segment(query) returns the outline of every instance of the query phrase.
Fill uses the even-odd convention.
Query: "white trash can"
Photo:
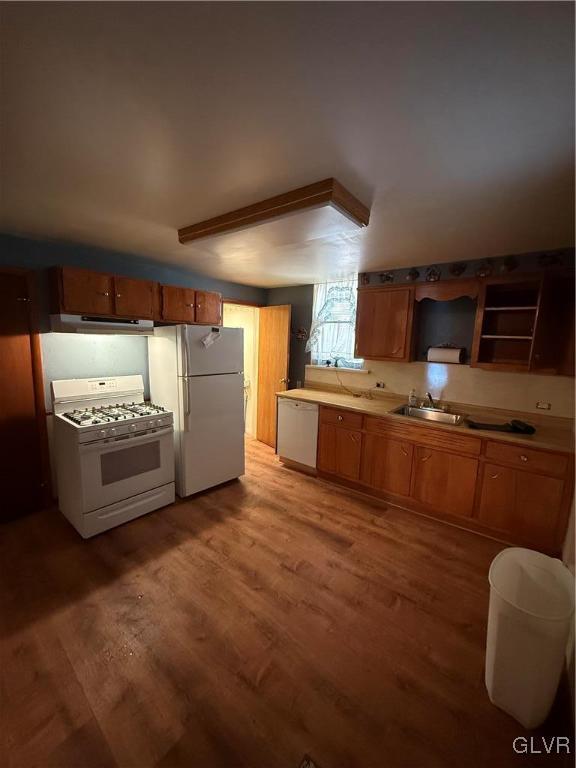
[[[489,573],[490,593],[486,655],[485,680],[490,700],[521,723],[526,728],[535,728],[546,719],[553,703],[565,661],[574,605],[574,579],[570,572],[559,559],[552,558],[535,551],[521,548],[508,548],[499,553],[492,562]]]

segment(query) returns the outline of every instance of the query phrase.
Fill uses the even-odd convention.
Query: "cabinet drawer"
[[[362,426],[362,414],[352,412],[340,409],[326,407],[322,407],[320,413],[320,423],[330,424],[334,424],[355,429],[360,429]]]
[[[407,420],[401,420],[390,418],[383,418],[368,416],[365,420],[365,428],[368,432],[372,432],[409,441],[434,448],[444,449],[449,451],[477,456],[480,454],[481,442],[480,438],[470,437],[454,430],[449,431],[436,426],[426,427],[407,423]]]
[[[510,464],[519,468],[560,477],[565,475],[568,465],[568,459],[566,455],[548,453],[519,446],[495,442],[488,442],[486,448],[486,457],[493,460]]]

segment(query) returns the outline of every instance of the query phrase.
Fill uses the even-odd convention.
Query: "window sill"
[[[365,375],[370,373],[370,371],[364,368],[360,369],[358,368],[340,367],[321,365],[311,364],[307,364],[305,369],[309,369],[320,370],[330,372],[340,372],[357,374],[361,374]]]

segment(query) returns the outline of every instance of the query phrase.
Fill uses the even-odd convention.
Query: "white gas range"
[[[144,390],[142,376],[137,375],[90,379],[77,379],[52,381],[54,415],[54,444],[60,509],[84,538],[89,537],[170,503],[175,499],[174,466],[173,414],[160,406],[143,402]]]

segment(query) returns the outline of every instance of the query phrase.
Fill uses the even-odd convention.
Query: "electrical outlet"
[[[385,382],[383,381],[377,381],[376,383],[376,387],[379,388],[385,388]]]
[[[536,408],[544,410],[550,410],[551,408],[551,403],[546,402],[542,401],[538,401],[536,404]]]

